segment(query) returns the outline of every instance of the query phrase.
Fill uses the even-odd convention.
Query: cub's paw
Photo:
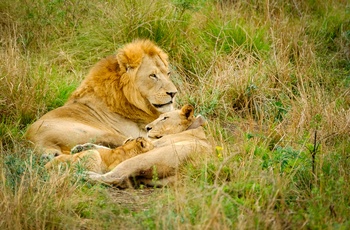
[[[90,143],[87,143],[83,144],[74,146],[71,150],[71,154],[75,154],[83,151],[97,148],[95,144]]]

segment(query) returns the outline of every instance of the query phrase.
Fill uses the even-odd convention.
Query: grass
[[[0,3],[0,122],[0,199],[0,229],[108,229],[112,227],[141,229],[348,229],[350,209],[350,154],[350,5],[342,0],[324,1],[263,1],[167,0],[151,1],[128,0],[103,2],[94,0],[89,2],[52,0],[42,0],[34,2],[5,0]],[[173,79],[179,90],[177,104],[192,103],[210,122],[206,132],[217,149],[212,154],[187,163],[179,170],[177,183],[173,187],[157,189],[120,190],[84,181],[80,174],[63,168],[58,172],[47,173],[40,159],[31,150],[22,136],[28,125],[50,110],[62,105],[70,94],[79,84],[93,64],[101,58],[115,52],[119,46],[136,38],[149,38],[157,42],[169,55],[173,70]]]

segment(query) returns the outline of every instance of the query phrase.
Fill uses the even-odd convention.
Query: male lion
[[[127,137],[146,136],[145,125],[157,118],[162,113],[173,110],[174,99],[177,89],[171,81],[167,55],[162,50],[149,40],[137,40],[121,48],[116,55],[108,57],[98,62],[91,70],[87,77],[73,93],[64,105],[47,113],[37,121],[30,126],[26,133],[25,137],[44,153],[57,155],[70,153],[70,149],[75,145],[90,142],[111,147],[120,146]]]
[[[139,137],[135,139],[127,139],[122,146],[116,147],[118,148],[110,149],[105,147],[92,149],[79,152],[79,153],[69,155],[63,154],[54,158],[44,166],[49,169],[63,162],[70,162],[74,164],[78,162],[82,162],[87,169],[91,171],[99,173],[103,173],[107,172],[111,170],[120,163],[125,160],[135,156],[153,149],[153,144],[149,141],[142,137]],[[97,146],[95,145],[92,145],[93,148]]]
[[[153,142],[154,149],[145,153],[141,154],[122,162],[109,172],[101,175],[93,172],[88,172],[88,177],[92,180],[123,187],[127,186],[132,176],[137,182],[141,182],[150,185],[156,185],[163,186],[173,182],[176,171],[183,162],[193,157],[193,154],[205,154],[211,151],[212,148],[208,141],[202,126],[206,123],[205,119],[201,116],[194,117],[193,112],[193,107],[189,105],[185,105],[181,109],[162,114],[158,119],[146,126],[149,138],[156,138]],[[155,174],[159,180],[153,181]]]

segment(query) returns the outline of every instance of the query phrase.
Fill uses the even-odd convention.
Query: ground
[[[108,190],[111,196],[111,200],[128,210],[132,212],[145,211],[149,209],[149,201],[156,189],[152,188],[136,189],[120,189],[112,187],[108,189]]]

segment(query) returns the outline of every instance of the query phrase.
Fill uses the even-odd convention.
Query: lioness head
[[[130,103],[146,112],[153,114],[155,110],[161,113],[167,112],[173,110],[174,99],[177,92],[176,88],[170,79],[170,73],[167,54],[149,40],[140,40],[129,44],[120,49],[117,55],[118,63],[121,69],[121,82],[123,92]]]
[[[172,134],[179,133],[186,130],[190,128],[196,128],[206,123],[206,120],[200,115],[196,117],[194,115],[194,110],[193,106],[189,105],[184,105],[180,110],[176,110],[165,113],[159,116],[159,118],[155,120],[146,126],[147,134],[148,138],[160,138],[166,135]]]
[[[154,147],[153,143],[146,139],[142,137],[135,138],[137,139],[130,138],[125,141],[122,147],[126,150],[136,150],[136,152],[141,153],[143,153],[152,150]]]

